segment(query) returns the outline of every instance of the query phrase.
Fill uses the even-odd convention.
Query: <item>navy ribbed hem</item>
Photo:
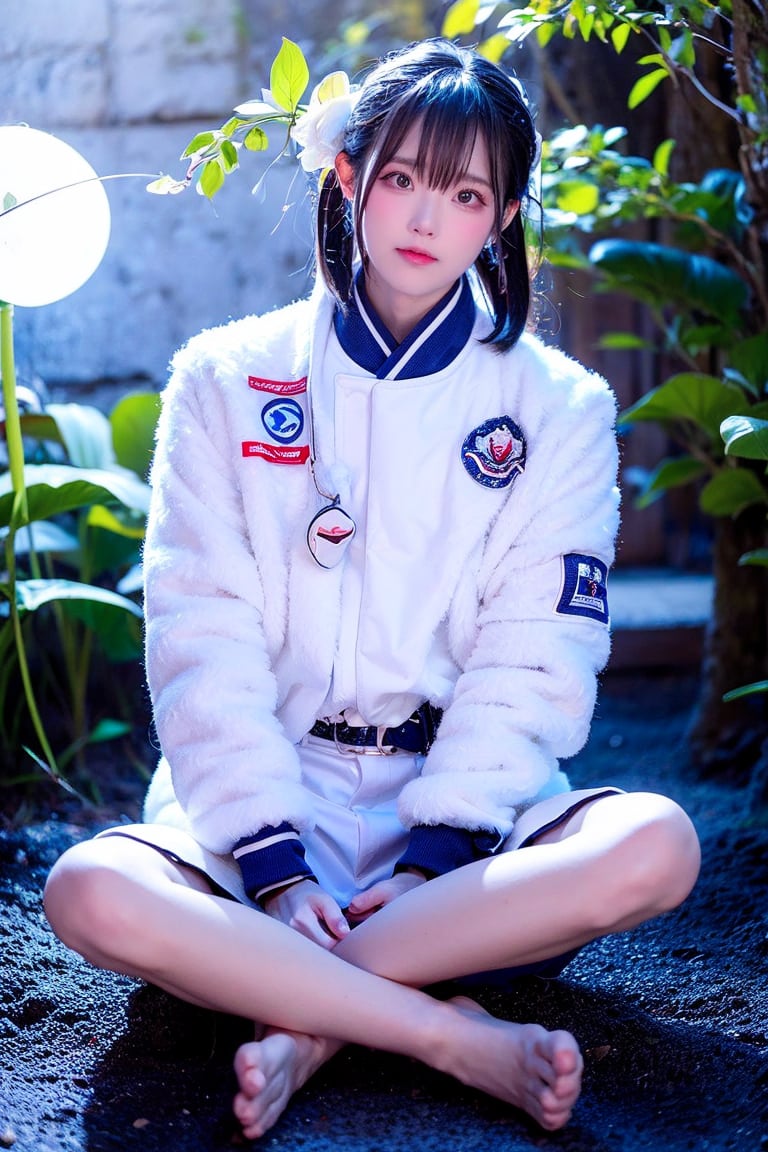
[[[255,901],[263,891],[278,887],[283,883],[304,878],[316,879],[306,862],[304,848],[296,830],[288,823],[284,822],[277,827],[267,826],[254,836],[246,837],[238,841],[233,848],[233,854],[240,868],[246,893]]]
[[[433,826],[418,825],[411,829],[408,846],[398,861],[395,872],[414,867],[431,876],[441,875],[467,864],[494,854],[503,845],[504,837],[496,830],[479,830],[471,831],[441,824]]]

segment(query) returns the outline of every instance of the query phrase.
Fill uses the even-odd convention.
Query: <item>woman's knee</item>
[[[110,851],[109,842],[94,840],[78,844],[68,850],[55,864],[47,880],[44,893],[44,908],[51,927],[62,942],[94,963],[104,966],[110,959],[121,954],[121,938],[133,931],[130,921],[130,910],[133,902],[128,898],[130,890],[135,885],[126,862],[121,861],[119,852]]]
[[[661,795],[641,793],[627,798],[633,805],[633,819],[629,820],[626,834],[617,845],[611,871],[616,887],[614,910],[621,919],[644,919],[673,909],[684,901],[695,885],[700,867],[700,848],[697,834],[690,818],[677,803]]]

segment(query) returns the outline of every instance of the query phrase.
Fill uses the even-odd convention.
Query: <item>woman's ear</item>
[[[510,200],[507,205],[502,220],[502,232],[507,228],[519,211],[520,207],[520,200]]]
[[[351,201],[354,199],[355,185],[354,170],[351,162],[346,152],[342,151],[337,154],[335,161],[335,168],[338,180],[345,198]]]

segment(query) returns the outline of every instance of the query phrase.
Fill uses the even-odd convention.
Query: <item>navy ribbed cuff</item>
[[[395,872],[415,867],[429,876],[441,875],[469,863],[488,857],[498,851],[505,839],[496,829],[471,831],[440,824],[431,826],[418,825],[411,829],[408,846],[398,861]]]
[[[233,849],[233,855],[240,867],[246,892],[252,900],[256,901],[265,890],[276,888],[289,881],[306,878],[316,879],[305,859],[305,852],[297,831],[285,821],[280,825],[263,827],[258,834],[238,840]]]

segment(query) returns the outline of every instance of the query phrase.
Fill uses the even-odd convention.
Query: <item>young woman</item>
[[[116,828],[70,850],[54,868],[45,891],[48,917],[62,940],[97,965],[144,978],[189,1001],[254,1020],[259,1038],[237,1052],[235,1111],[248,1138],[264,1134],[310,1074],[349,1041],[411,1056],[525,1110],[548,1130],[566,1124],[579,1091],[582,1059],[571,1034],[495,1019],[464,997],[443,1003],[420,990],[436,982],[490,970],[558,971],[577,948],[605,933],[624,930],[683,901],[696,879],[699,856],[692,823],[668,798],[603,787],[572,793],[557,763],[583,746],[609,645],[606,582],[617,525],[615,404],[605,383],[527,333],[529,281],[521,214],[536,150],[535,127],[519,84],[475,53],[437,39],[384,59],[347,103],[311,106],[298,131],[306,167],[329,165],[318,199],[319,280],[311,299],[201,335],[178,354],[162,411],[146,550],[147,667],[163,758],[149,790],[143,825]]]

